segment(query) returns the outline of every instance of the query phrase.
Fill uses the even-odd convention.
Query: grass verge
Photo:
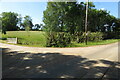
[[[106,40],[103,40],[95,42],[88,42],[87,45],[84,43],[74,43],[69,47],[86,47],[98,45],[104,45],[114,43],[120,41],[120,39],[110,39]]]

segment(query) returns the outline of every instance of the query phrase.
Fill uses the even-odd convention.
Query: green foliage
[[[103,33],[99,32],[90,32],[92,33],[88,33],[88,41],[99,41],[103,39]]]
[[[18,26],[17,28],[18,18],[17,19],[18,14],[13,12],[12,12],[3,12],[1,15],[1,19],[0,19],[2,22],[2,33],[6,34],[6,31],[12,31],[17,30]]]
[[[0,34],[3,33],[2,30],[2,21],[0,16]]]
[[[25,29],[25,31],[28,31],[26,32],[30,31],[30,27],[28,26],[26,26]]]
[[[88,32],[87,39],[89,41],[99,41],[103,39],[103,33],[99,32]],[[85,42],[86,36],[84,32],[76,32],[74,36],[73,41],[76,41],[77,43],[81,43]]]
[[[24,18],[25,20],[23,22],[23,26],[26,30],[26,27],[30,27],[29,28],[31,30],[33,26],[32,20],[30,16],[25,16]],[[27,29],[28,29],[28,28],[27,28]]]
[[[71,34],[71,39],[72,41],[76,41],[77,43],[81,43],[85,41],[86,37],[84,32],[85,30],[85,25],[84,27],[85,21],[85,15],[86,3],[82,2],[81,3],[77,3],[77,1],[73,1],[75,2],[48,2],[47,8],[44,12],[44,17],[43,21],[45,24],[44,30],[49,33],[56,32],[55,34],[50,34],[46,34],[49,36],[48,41],[48,45],[51,46],[58,46],[59,48],[59,41],[61,42],[63,40],[61,36],[61,38],[55,36],[60,36],[63,34],[56,34],[57,33],[63,32],[67,32]],[[87,37],[88,41],[99,41],[103,39],[103,33],[101,32],[107,33],[111,32],[113,29],[113,31],[117,31],[119,28],[117,27],[113,28],[113,26],[117,26],[119,25],[118,22],[114,16],[110,15],[108,11],[106,10],[99,10],[95,9],[95,5],[91,2],[89,2],[88,11],[88,31],[90,31],[90,32]],[[58,40],[58,44],[56,40],[58,39],[58,38],[62,40]],[[64,42],[65,43],[66,43],[65,39]],[[108,26],[105,26],[106,25]],[[65,45],[66,47],[66,44]]]
[[[108,32],[104,33],[104,39],[120,39],[120,35],[116,32]]]
[[[45,44],[49,47],[65,47],[69,45],[70,45],[71,41],[71,35],[69,33],[61,32],[47,32],[47,44]]]
[[[25,32],[26,30],[29,37],[30,36],[29,31],[30,31],[30,27],[28,26],[26,26],[25,28]]]
[[[86,38],[85,33],[81,32],[77,32],[73,35],[69,34],[71,33],[61,32],[47,32],[47,46],[52,47],[65,47],[71,45],[71,42],[74,42],[77,43],[75,42],[80,43],[86,42],[85,41]],[[94,41],[92,42],[96,41],[99,41],[103,39],[103,33],[99,32],[89,32],[87,36],[87,40],[90,41]]]
[[[120,18],[118,19],[115,20],[116,25],[115,23],[113,30],[115,33],[118,39],[119,38],[120,40]]]
[[[37,24],[35,24],[36,30],[39,30],[41,27],[41,25]]]
[[[21,14],[18,14],[18,26],[19,26],[18,30],[20,30],[20,28],[23,24],[22,23],[22,18]]]
[[[46,30],[51,31],[63,32],[66,31],[70,32],[72,34],[76,33],[74,32],[78,32],[80,31],[84,32],[85,16],[86,3],[81,2],[81,3],[78,4],[77,2],[48,2],[47,8],[44,12],[44,18],[43,23],[44,21]],[[92,32],[101,31],[101,32],[105,32],[106,29],[108,29],[108,31],[112,30],[110,28],[110,26],[112,26],[114,22],[115,24],[115,20],[116,18],[114,16],[110,15],[108,11],[106,10],[99,10],[95,9],[95,5],[91,2],[89,2],[88,19],[88,30]],[[108,24],[107,28],[103,25]]]

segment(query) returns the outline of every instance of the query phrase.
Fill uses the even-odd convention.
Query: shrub
[[[92,32],[88,34],[88,41],[99,41],[103,39],[103,33],[99,32]]]
[[[82,32],[76,32],[72,38],[73,38],[72,41],[77,41],[75,42],[80,43],[84,42],[85,38],[85,34]]]
[[[105,32],[104,35],[104,39],[120,39],[120,34],[119,34],[116,32]]]
[[[87,39],[89,41],[99,41],[103,39],[103,33],[99,32],[88,32]],[[85,32],[79,32],[75,33],[74,37],[75,35],[75,38],[74,38],[77,43],[80,43],[85,42],[86,36]]]
[[[47,32],[47,41],[46,46],[49,47],[64,47],[68,46],[71,42],[71,35],[69,33],[63,32]]]
[[[65,47],[71,44],[71,42],[74,42],[81,43],[85,42],[86,36],[85,37],[85,32],[77,32],[73,34],[68,33],[64,32],[47,32],[47,41],[46,46],[49,47]],[[90,41],[99,41],[103,39],[103,33],[99,32],[89,32],[87,36],[87,40]]]

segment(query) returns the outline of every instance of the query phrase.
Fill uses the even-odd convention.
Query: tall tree
[[[36,31],[37,29],[38,31],[41,27],[41,25],[37,24],[35,24]]]
[[[118,32],[120,36],[120,18],[119,18],[115,20],[115,25],[113,29],[113,32],[114,30],[117,34]]]
[[[19,30],[21,28],[22,24],[22,17],[20,13],[18,16],[18,24]]]
[[[74,32],[74,28],[73,30],[75,23],[73,21],[75,20],[72,20],[76,18],[74,18],[75,16],[75,10],[73,9],[76,9],[75,5],[76,7],[76,2],[48,2],[47,8],[44,12],[44,18],[43,22],[45,23],[45,26],[48,31],[62,31],[60,32],[66,31],[70,31],[71,33]]]
[[[24,20],[22,25],[24,26],[25,29],[27,28],[27,29],[32,29],[33,26],[32,20],[30,16],[26,16],[24,17]],[[29,28],[28,27],[29,27]]]
[[[18,14],[13,12],[4,12],[1,14],[2,26],[3,32],[4,30],[8,31],[12,31],[17,30],[18,26],[17,28],[18,18]]]

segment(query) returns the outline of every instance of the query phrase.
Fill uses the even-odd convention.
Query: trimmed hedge
[[[65,47],[69,45],[70,43],[71,45],[71,37],[70,33],[60,32],[47,32],[47,44],[46,42],[47,47]]]
[[[69,45],[73,42],[81,43],[85,42],[85,38],[86,39],[85,33],[81,32],[76,32],[75,34],[71,34],[66,32],[47,32],[47,41],[46,46],[49,47],[65,47]],[[99,41],[103,39],[103,33],[99,32],[89,32],[87,36],[88,41]]]
[[[88,36],[88,41],[98,41],[103,40],[103,33],[99,32],[91,32],[93,33],[89,33]]]
[[[116,32],[105,32],[104,35],[104,39],[120,39],[120,33]]]
[[[87,39],[89,41],[99,41],[103,39],[103,33],[99,32],[88,32]],[[82,32],[79,32],[75,33],[75,35],[74,40],[78,43],[80,43],[85,42],[86,36],[85,31],[84,33]]]

